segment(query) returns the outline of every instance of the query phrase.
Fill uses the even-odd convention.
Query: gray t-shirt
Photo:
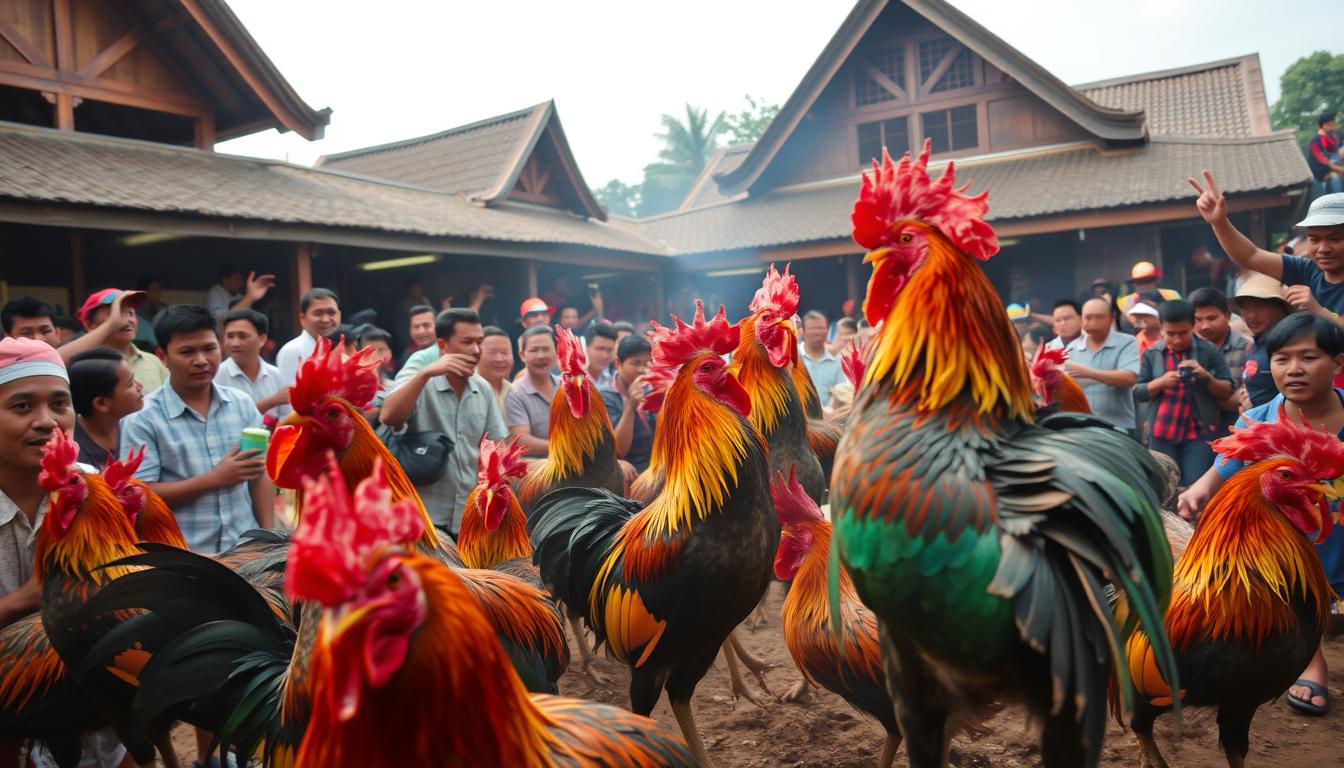
[[[1093,352],[1088,349],[1088,337],[1084,334],[1069,344],[1066,349],[1070,361],[1088,367],[1104,370],[1127,370],[1139,374],[1139,358],[1137,342],[1134,337],[1112,329],[1099,349]],[[1132,386],[1114,387],[1089,378],[1079,378],[1078,382],[1086,397],[1094,415],[1109,422],[1119,429],[1134,430],[1137,426]]]
[[[34,570],[34,553],[36,537],[48,508],[49,500],[47,496],[43,496],[34,520],[30,522],[27,517],[5,493],[0,492],[0,595],[6,595],[19,589],[32,577]]]
[[[548,439],[551,404],[554,397],[558,392],[559,376],[553,376],[553,383],[556,388],[552,390],[551,396],[547,397],[537,390],[528,376],[524,375],[511,389],[505,399],[505,422],[508,427],[528,426],[530,436],[541,439]]]

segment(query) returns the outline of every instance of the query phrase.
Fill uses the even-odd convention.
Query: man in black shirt
[[[1230,301],[1231,308],[1240,315],[1253,336],[1253,345],[1245,360],[1243,371],[1244,386],[1249,407],[1259,406],[1275,397],[1278,393],[1272,377],[1267,353],[1264,344],[1265,337],[1273,327],[1289,313],[1290,308],[1283,296],[1283,288],[1280,282],[1263,274],[1253,273],[1243,283],[1236,295]]]

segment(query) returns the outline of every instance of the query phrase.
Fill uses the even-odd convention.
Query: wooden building
[[[314,168],[215,153],[215,141],[273,127],[319,138],[331,112],[306,105],[221,0],[0,0],[0,294],[31,293],[70,308],[91,290],[155,275],[171,300],[200,300],[224,263],[278,274],[281,286],[267,304],[279,335],[292,332],[297,295],[314,284],[338,289],[348,309],[377,308],[390,328],[408,281],[420,281],[431,296],[464,295],[480,281],[497,286],[486,319],[510,323],[520,300],[566,282],[581,297],[583,282],[597,282],[634,313],[659,315],[700,295],[743,311],[765,263],[791,261],[805,286],[804,305],[832,309],[861,291],[860,253],[847,234],[859,173],[884,145],[895,154],[933,141],[936,165],[955,158],[961,177],[992,191],[990,216],[1005,249],[985,267],[1008,300],[1046,300],[1075,293],[1097,276],[1121,283],[1135,260],[1159,262],[1173,287],[1187,289],[1212,281],[1208,268],[1191,255],[1217,244],[1196,216],[1185,177],[1209,167],[1224,186],[1239,225],[1261,242],[1290,223],[1310,177],[1291,132],[1272,132],[1257,55],[1078,86],[1067,85],[942,0],[859,0],[758,143],[718,150],[678,211],[637,221],[608,216],[594,200],[551,102],[438,133],[326,157]]]

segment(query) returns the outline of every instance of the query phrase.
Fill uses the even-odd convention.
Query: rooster
[[[901,740],[893,712],[893,705],[885,687],[876,616],[858,600],[852,581],[842,572],[839,576],[839,608],[842,633],[838,640],[832,629],[832,610],[828,599],[827,572],[832,526],[795,478],[778,475],[770,489],[782,530],[774,567],[777,578],[793,582],[783,605],[783,632],[788,649],[805,678],[799,686],[820,685],[842,697],[854,707],[877,720],[887,733],[878,768],[890,768]]]
[[[1030,368],[1031,386],[1039,401],[1038,416],[1045,415],[1042,409],[1054,407],[1052,411],[1082,413],[1091,413],[1090,405],[1082,389],[1074,378],[1062,369],[1069,355],[1063,348],[1051,347],[1043,344],[1038,347]]]
[[[915,163],[907,153],[897,168],[888,156],[867,175],[853,213],[854,236],[873,268],[863,307],[869,323],[879,328],[836,460],[831,489],[834,564],[847,570],[861,600],[877,615],[887,680],[911,768],[943,766],[954,729],[980,716],[994,699],[1020,699],[1043,728],[1041,754],[1046,767],[1097,765],[1105,728],[1106,685],[1114,664],[1119,679],[1128,680],[1122,648],[1133,621],[1118,627],[1106,604],[1106,581],[1121,587],[1152,639],[1162,673],[1175,676],[1174,660],[1161,620],[1168,597],[1172,565],[1152,489],[1163,482],[1154,463],[1138,443],[1088,417],[1068,413],[1035,423],[1028,369],[1002,305],[977,262],[997,252],[997,238],[984,220],[987,192],[970,198],[955,188],[952,162],[936,182],[927,175],[928,141]]]
[[[1326,483],[1344,475],[1344,443],[1335,436],[1292,421],[1281,410],[1278,422],[1252,424],[1214,442],[1213,449],[1227,458],[1250,462],[1222,486],[1208,505],[1176,565],[1172,601],[1166,617],[1166,629],[1176,650],[1181,687],[1171,687],[1155,664],[1147,636],[1135,633],[1127,647],[1133,682],[1138,694],[1131,725],[1139,741],[1143,768],[1166,767],[1152,735],[1154,720],[1173,705],[1177,689],[1183,706],[1216,706],[1220,742],[1231,768],[1243,766],[1249,744],[1249,726],[1257,708],[1285,692],[1312,658],[1328,625],[1334,596],[1309,536],[1323,542],[1335,523],[1325,499],[1333,491]]]
[[[414,486],[388,450],[379,439],[363,414],[380,388],[378,369],[382,361],[370,346],[349,357],[345,356],[341,344],[333,346],[327,339],[319,339],[312,355],[302,362],[290,392],[291,414],[281,421],[272,434],[266,458],[267,473],[278,487],[296,490],[295,521],[300,517],[303,480],[324,473],[328,451],[335,452],[348,485],[354,485],[369,475],[380,460],[388,475],[387,480],[396,499],[412,499],[424,512],[424,506]],[[439,536],[426,511],[421,541],[421,547],[453,565],[462,565],[452,541]]]
[[[291,596],[324,606],[312,662],[313,716],[297,758],[299,768],[347,765],[690,766],[693,760],[685,747],[650,721],[611,706],[544,695],[528,695],[494,635],[491,624],[456,571],[396,543],[414,539],[424,520],[410,500],[396,501],[377,472],[356,489],[353,507],[339,473],[319,480],[309,493],[309,509],[293,538],[286,583]]]
[[[765,592],[780,531],[768,490],[767,450],[763,439],[748,419],[752,402],[721,356],[739,346],[739,327],[728,324],[722,307],[709,323],[698,301],[693,325],[676,318],[674,329],[655,325],[652,369],[679,369],[663,400],[649,467],[665,479],[660,494],[646,506],[598,489],[561,489],[538,501],[530,521],[535,560],[557,597],[570,605],[586,606],[588,623],[613,654],[631,667],[630,698],[634,713],[648,715],[664,690],[689,745],[702,767],[712,765],[695,725],[689,701],[729,633],[749,614]]]
[[[188,548],[175,516],[162,498],[145,483],[134,476],[143,460],[145,449],[142,445],[138,451],[131,451],[124,460],[111,459],[102,474],[130,519],[138,540],[159,543],[184,549]]]
[[[526,518],[518,499],[511,486],[510,480],[525,477],[529,465],[523,458],[524,448],[517,437],[506,445],[490,440],[488,435],[482,435],[479,448],[478,482],[466,500],[458,541],[459,551],[466,566],[470,568],[486,569],[525,560],[529,569],[535,567],[530,564],[532,549],[528,535]]]
[[[611,422],[598,390],[589,378],[586,354],[571,331],[557,326],[556,331],[557,354],[562,376],[559,395],[553,398],[551,405],[548,457],[532,463],[520,486],[518,495],[524,509],[530,509],[537,499],[558,488],[571,487],[605,488],[615,493],[626,493],[625,478],[617,459]]]

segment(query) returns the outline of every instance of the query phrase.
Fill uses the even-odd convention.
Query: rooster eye
[[[904,232],[899,235],[898,240],[901,244],[908,244],[912,242],[914,238],[913,234],[909,232]]]
[[[332,421],[336,420],[339,414],[339,413],[336,409],[332,409],[327,411],[325,415],[327,420]]]
[[[1292,473],[1287,470],[1279,470],[1278,474],[1282,480],[1290,480],[1292,477]]]
[[[402,575],[400,569],[397,569],[390,573],[386,582],[387,587],[394,589],[399,586],[402,580]]]

